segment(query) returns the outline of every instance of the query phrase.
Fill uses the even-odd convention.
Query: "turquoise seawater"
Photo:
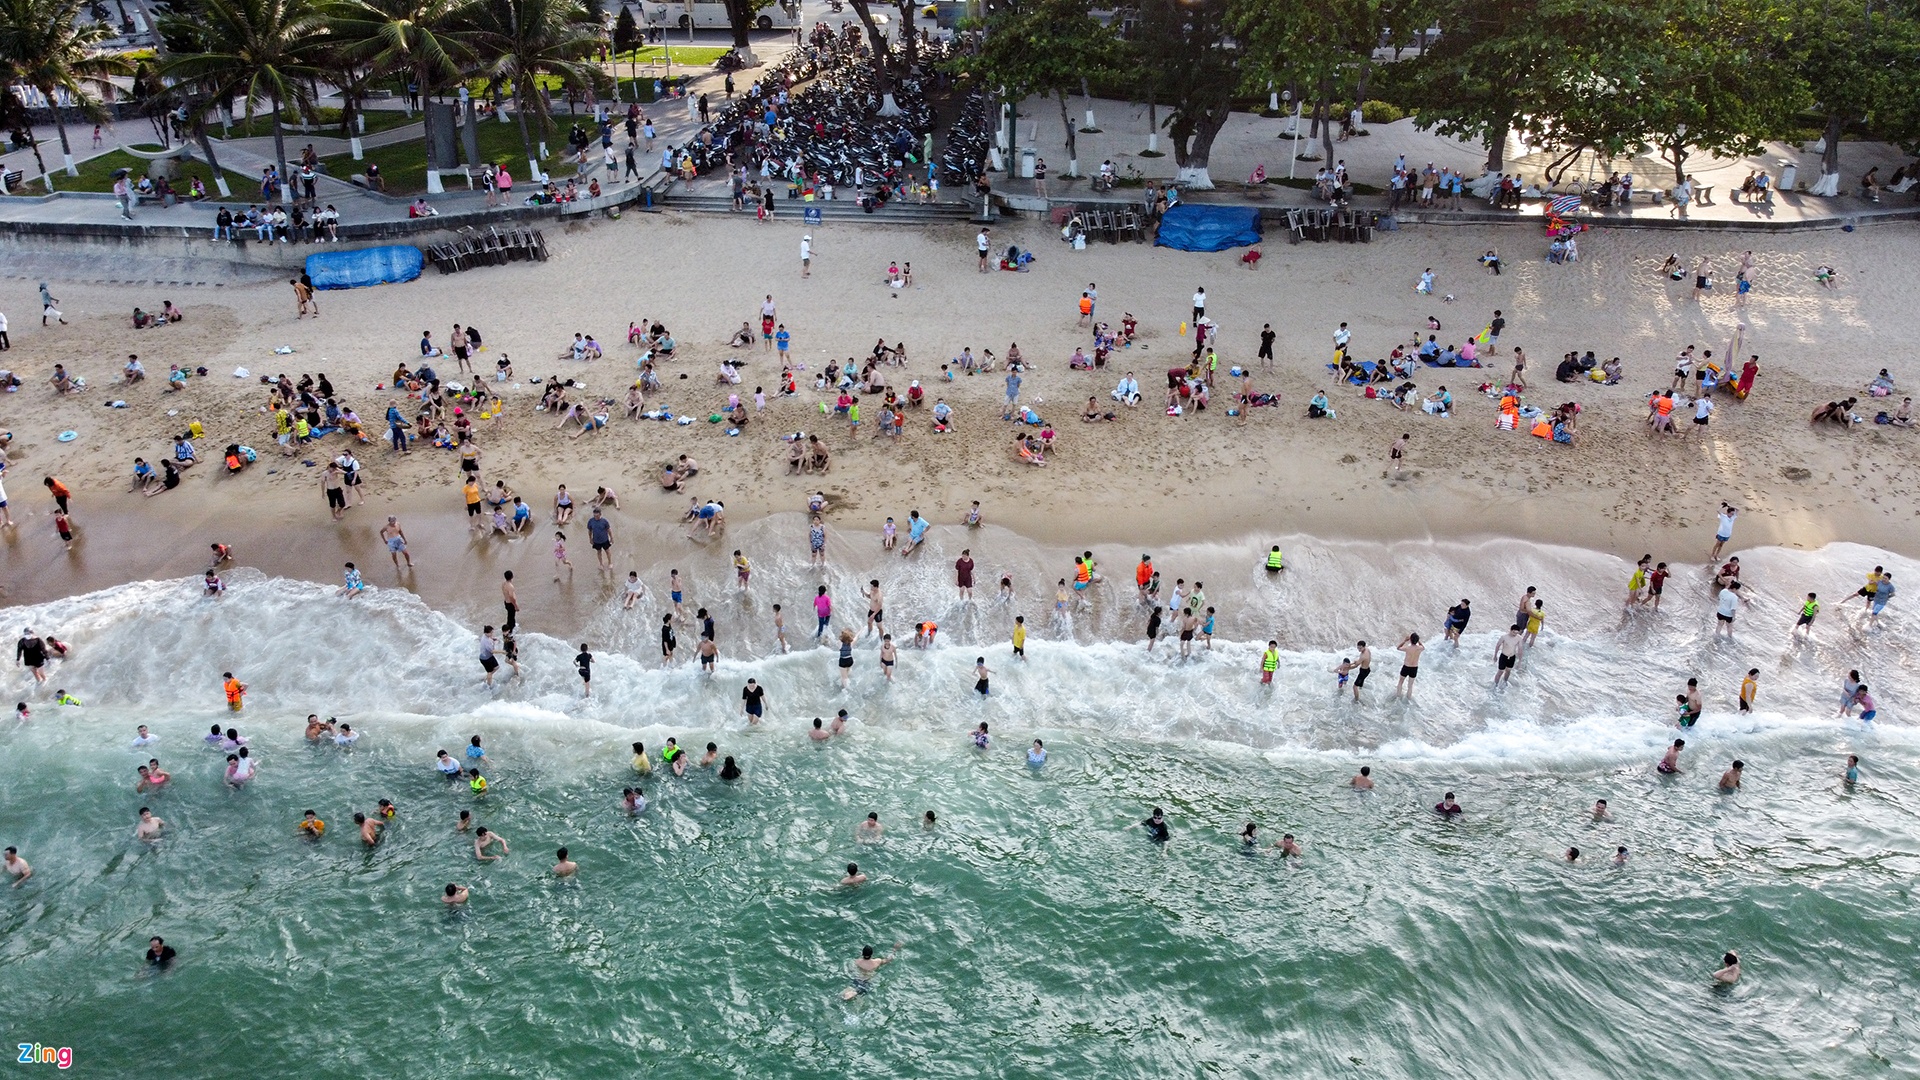
[[[527,682],[491,696],[478,687],[469,630],[392,590],[346,608],[314,586],[246,577],[216,606],[195,599],[190,582],[145,583],[7,614],[9,626],[53,630],[77,647],[53,677],[88,702],[78,709],[35,700],[33,721],[0,731],[0,843],[18,845],[37,873],[21,890],[0,890],[0,1015],[8,1041],[73,1047],[76,1072],[103,1076],[1218,1077],[1846,1077],[1915,1075],[1915,873],[1920,870],[1920,741],[1899,716],[1912,681],[1898,623],[1837,616],[1820,647],[1786,647],[1786,606],[1743,625],[1744,645],[1714,644],[1690,593],[1668,624],[1615,626],[1609,585],[1565,600],[1572,626],[1534,651],[1511,691],[1488,691],[1490,633],[1427,655],[1418,705],[1388,703],[1385,677],[1357,709],[1331,692],[1330,653],[1293,649],[1275,689],[1258,688],[1248,639],[1185,662],[1116,641],[1035,638],[1021,668],[989,627],[975,644],[903,652],[898,684],[884,686],[866,643],[854,690],[843,695],[826,651],[730,658],[712,681],[643,653],[602,655],[594,703],[579,702],[566,642],[527,637]],[[1765,709],[1739,719],[1717,684],[1678,778],[1654,775],[1676,672],[1758,664],[1765,655]],[[704,769],[645,778],[649,810],[622,814],[628,741],[669,736],[738,757],[746,778],[726,785]],[[202,746],[226,664],[255,688],[240,724],[262,768],[241,792],[220,785],[221,755]],[[1835,660],[1874,665],[1883,718],[1874,729],[1836,717]],[[483,734],[494,789],[481,799],[438,778],[431,758]],[[1852,579],[1859,552],[1756,555],[1782,577]],[[299,726],[316,709],[366,732],[352,751],[306,745]],[[463,808],[512,844],[507,859],[480,865],[454,819]],[[866,944],[896,956],[867,994],[843,1003],[852,960]],[[362,848],[349,820],[387,796],[400,812],[378,849]],[[1253,820],[1267,844],[1292,831],[1307,849],[1299,861],[1243,852],[1236,833]],[[749,730],[738,717],[738,686],[750,674],[769,686],[769,722]],[[175,776],[164,793],[135,796],[132,768],[152,754]],[[843,739],[809,743],[810,718],[845,706],[855,717]],[[1157,847],[1132,828],[1156,804],[1168,811],[1173,841]],[[1729,947],[1745,958],[1746,978],[1724,989],[1708,977]],[[996,669],[994,697],[972,697],[970,666],[980,651]],[[181,950],[169,972],[140,963],[151,933]],[[131,838],[140,804],[169,822],[157,844]],[[1748,762],[1745,789],[1723,796],[1714,781],[1733,756]],[[292,825],[311,807],[331,826],[317,844],[297,839]],[[467,908],[449,913],[437,899],[447,881],[473,886]],[[854,827],[871,810],[888,826],[880,843],[856,841]],[[1447,823],[1428,809],[1449,788],[1469,812]],[[576,880],[550,876],[559,845],[582,864]],[[1364,761],[1380,784],[1365,797],[1345,785]],[[851,860],[872,878],[858,890],[835,884]],[[151,752],[128,746],[141,721],[162,737]],[[984,718],[996,737],[984,754],[965,735]],[[1035,736],[1051,751],[1040,771],[1022,760]],[[1840,780],[1847,752],[1864,758],[1860,784]],[[1423,594],[1403,614],[1433,621]]]

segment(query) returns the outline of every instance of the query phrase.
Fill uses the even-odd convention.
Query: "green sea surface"
[[[1719,760],[1661,779],[1640,761],[1611,764],[1380,762],[1370,797],[1345,788],[1355,760],[1342,755],[1142,741],[1052,727],[1040,706],[1021,735],[980,754],[959,734],[862,725],[830,744],[808,744],[793,727],[712,735],[747,768],[742,783],[656,771],[643,785],[653,805],[636,818],[620,812],[620,789],[635,782],[622,746],[604,737],[489,735],[492,792],[478,799],[432,772],[432,750],[465,744],[460,718],[357,718],[374,735],[352,752],[306,746],[293,716],[248,715],[261,779],[232,792],[199,737],[223,713],[40,709],[33,723],[0,736],[0,836],[35,863],[33,880],[0,894],[0,1009],[8,1042],[72,1047],[76,1075],[171,1077],[1048,1077],[1702,1078],[1914,1076],[1916,784],[1909,738],[1888,738],[1851,787],[1838,774],[1861,735],[1799,728],[1747,738],[1745,790],[1718,794]],[[173,783],[152,798],[132,793],[132,723],[153,724]],[[481,865],[454,823],[461,808],[511,842],[508,858]],[[378,850],[364,850],[349,820],[384,795],[400,809]],[[851,961],[868,944],[889,955],[871,992],[844,1003]],[[1302,860],[1245,854],[1236,834],[1251,819],[1266,845],[1293,831],[1306,847]],[[169,824],[158,844],[132,840],[135,809],[147,803]],[[1155,846],[1134,826],[1156,804],[1170,815],[1172,842]],[[171,971],[147,970],[141,956],[153,933],[181,951]],[[1727,948],[1744,956],[1746,976],[1730,989],[1709,979]],[[330,823],[323,841],[301,841],[292,826],[311,807]],[[856,842],[854,826],[873,810],[888,828],[881,843]],[[470,904],[450,913],[438,899],[448,881],[473,886]],[[1043,770],[1024,765],[1025,740],[1037,731],[1052,753]],[[1454,789],[1468,813],[1445,823],[1428,807]],[[582,867],[573,881],[550,874],[561,844]],[[872,878],[858,890],[835,884],[851,860]],[[1614,820],[1593,822],[1588,808],[1609,798]]]

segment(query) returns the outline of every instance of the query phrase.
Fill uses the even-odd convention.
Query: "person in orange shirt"
[[[53,497],[60,512],[64,514],[70,514],[69,500],[72,493],[62,482],[49,475],[44,478],[44,483]]]
[[[1147,598],[1147,590],[1154,574],[1154,569],[1149,555],[1144,553],[1136,569],[1136,583],[1141,601],[1145,602]]]
[[[1673,433],[1671,414],[1675,403],[1670,391],[1657,394],[1650,402],[1649,424],[1653,433],[1665,432]]]
[[[1083,326],[1090,325],[1093,308],[1093,302],[1089,293],[1083,292],[1078,304],[1079,314],[1079,325]]]
[[[238,713],[243,707],[243,698],[247,688],[245,684],[239,682],[230,671],[223,673],[223,687],[229,710]]]

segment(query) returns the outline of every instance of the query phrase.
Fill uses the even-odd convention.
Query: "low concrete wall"
[[[391,244],[423,246],[455,239],[455,230],[469,225],[483,229],[488,225],[551,226],[558,218],[552,207],[499,208],[484,215],[448,215],[402,221],[341,225],[339,244],[269,243],[246,239],[230,243],[213,243],[211,217],[203,213],[192,224],[151,224],[142,220],[118,225],[35,222],[11,222],[0,228],[0,249],[60,254],[95,253],[103,257],[128,256],[201,259],[234,264],[295,269],[302,267],[307,256],[316,252]],[[172,211],[153,209],[141,217],[177,213],[185,207],[177,207]]]

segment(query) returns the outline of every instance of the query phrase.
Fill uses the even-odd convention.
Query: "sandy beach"
[[[386,513],[400,514],[425,568],[406,582],[437,607],[494,602],[493,576],[443,569],[546,564],[550,533],[510,546],[467,536],[453,453],[426,449],[397,460],[382,441],[360,448],[369,502],[333,523],[321,497],[319,470],[276,455],[259,374],[323,372],[377,434],[395,364],[416,362],[422,328],[444,343],[456,321],[484,331],[483,371],[504,351],[517,370],[505,417],[478,425],[485,483],[501,478],[541,510],[561,482],[583,497],[604,484],[619,493],[620,565],[650,570],[692,543],[675,526],[688,498],[658,490],[659,463],[686,452],[703,464],[693,494],[726,501],[731,530],[780,513],[759,542],[803,547],[805,493],[825,489],[836,544],[875,545],[880,522],[914,511],[950,525],[978,498],[990,523],[1049,545],[1126,545],[1293,536],[1393,540],[1504,535],[1633,555],[1703,559],[1720,499],[1744,507],[1738,543],[1814,547],[1841,538],[1915,555],[1916,434],[1887,426],[1810,429],[1814,406],[1855,394],[1867,416],[1900,400],[1866,400],[1863,385],[1892,359],[1884,342],[1919,303],[1909,226],[1755,240],[1755,295],[1736,309],[1731,279],[1746,237],[1601,229],[1584,237],[1582,262],[1551,266],[1533,229],[1464,227],[1381,233],[1371,245],[1267,245],[1257,272],[1232,252],[1199,256],[1132,244],[1070,252],[1044,224],[1002,224],[992,238],[1039,252],[1030,274],[976,272],[971,229],[876,229],[635,213],[551,232],[553,259],[320,296],[321,317],[299,321],[286,283],[194,287],[52,285],[72,325],[40,328],[31,281],[8,286],[13,349],[0,357],[26,384],[0,401],[0,425],[14,432],[5,479],[17,528],[5,532],[7,601],[31,602],[131,580],[197,573],[212,540],[236,544],[243,564],[277,575],[333,582],[346,558],[391,581],[376,532]],[[704,416],[726,400],[714,377],[723,358],[745,358],[743,392],[777,383],[775,354],[725,344],[771,292],[805,369],[798,397],[774,400],[735,438],[716,425],[615,420],[609,432],[568,440],[535,405],[532,377],[576,378],[596,394],[619,399],[635,376],[628,322],[661,320],[682,345],[648,406]],[[1445,382],[1458,398],[1453,418],[1434,418],[1365,399],[1325,371],[1335,326],[1351,323],[1356,358],[1381,357],[1438,318],[1442,343],[1476,334],[1498,307],[1509,321],[1499,352],[1482,371],[1422,371],[1421,392]],[[866,355],[877,336],[908,345],[909,366],[884,370],[896,391],[913,379],[955,407],[956,432],[935,436],[922,409],[896,444],[822,416],[810,380],[825,362]],[[1239,381],[1222,376],[1213,409],[1175,419],[1162,414],[1163,374],[1192,351],[1181,331],[1195,286],[1206,287],[1224,366],[1252,363],[1262,322],[1278,332],[1276,369],[1255,371],[1254,389],[1285,394],[1285,405],[1232,419],[1224,408]],[[1645,395],[1668,384],[1673,354],[1690,343],[1722,355],[1740,320],[1763,372],[1748,402],[1722,396],[1708,438],[1648,438]],[[1016,341],[1030,364],[1021,396],[1059,429],[1058,450],[1044,469],[1025,466],[1010,452],[1002,373],[938,382],[940,366],[966,346],[1003,355]],[[176,491],[149,499],[128,492],[135,455],[158,462],[190,419],[205,425],[204,456],[235,440],[262,450],[260,463],[234,478],[205,463]],[[1504,381],[1515,344],[1529,352],[1530,404],[1582,403],[1578,446],[1495,429],[1495,406],[1474,385]],[[1091,343],[1074,306],[1089,281],[1099,283],[1098,319],[1139,318],[1138,345],[1117,351],[1112,371],[1069,371],[1068,354]],[[1553,364],[1571,349],[1623,358],[1627,377],[1617,386],[1555,384]],[[1668,253],[1713,257],[1720,286],[1703,304],[1656,271]],[[835,448],[830,476],[788,476],[782,433],[818,433]],[[74,488],[79,540],[69,554],[54,534],[41,477],[50,473]],[[1110,425],[1080,422],[1088,394],[1101,403],[1130,369],[1147,398]],[[127,314],[166,297],[187,311],[184,324],[134,332]],[[56,361],[92,383],[86,394],[56,398],[46,381]],[[1384,478],[1387,447],[1403,431],[1413,436],[1406,479]],[[579,330],[608,346],[599,362],[555,359]],[[183,394],[161,393],[171,363],[208,368]],[[889,259],[911,261],[915,285],[896,294],[882,282]],[[138,352],[151,377],[130,389],[116,385],[126,353]],[[1317,388],[1331,394],[1337,419],[1305,420],[1303,405]],[[1507,272],[1489,277],[1474,260],[1495,246]],[[322,464],[345,443],[338,435],[300,457]],[[1821,288],[1812,269],[1826,262],[1840,269],[1838,289]],[[801,234],[814,236],[813,275],[800,277]],[[1426,266],[1438,275],[1435,297],[1412,291]],[[572,540],[590,568],[583,528]]]

